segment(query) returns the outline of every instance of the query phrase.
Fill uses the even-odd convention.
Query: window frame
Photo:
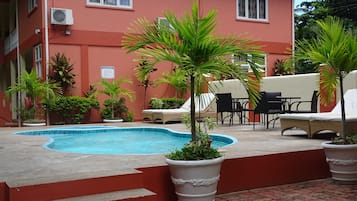
[[[265,14],[265,18],[260,18],[260,8],[259,10],[260,4],[260,0],[255,0],[256,2],[256,10],[255,8],[257,18],[254,18],[249,16],[250,12],[249,11],[249,5],[248,5],[250,0],[236,0],[236,18],[240,20],[245,20],[258,21],[267,22],[268,20],[268,10],[269,0],[263,0],[265,3],[265,8],[264,10]],[[240,16],[240,1],[244,1],[244,5],[245,7],[244,12],[244,16]]]
[[[38,6],[38,4],[37,0],[28,0],[28,13],[30,13],[34,11]]]
[[[33,47],[34,62],[36,70],[36,73],[37,77],[41,78],[43,77],[42,74],[43,70],[42,72],[42,44],[39,44]]]
[[[111,8],[128,9],[133,9],[133,0],[127,0],[129,1],[129,5],[120,5],[120,0],[114,0],[118,3],[115,5],[105,4],[105,0],[96,0],[100,2],[91,2],[91,0],[87,0],[86,2],[87,6],[91,6],[104,7]]]
[[[247,72],[252,72],[251,67],[250,69],[250,64],[244,60],[252,61],[252,55],[247,53],[245,58],[243,58],[238,55],[232,55],[232,60],[231,60],[233,64],[236,63],[240,63],[239,65],[243,71],[245,67],[247,70]],[[265,53],[260,54],[260,56],[264,58],[262,58],[263,64],[255,63],[259,68],[263,72],[267,73],[267,54]]]

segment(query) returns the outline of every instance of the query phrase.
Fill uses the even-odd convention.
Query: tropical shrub
[[[74,96],[64,96],[62,97],[56,97],[55,99],[48,101],[45,102],[46,108],[49,110],[51,117],[57,120],[57,123],[69,123],[67,124],[76,123],[83,123],[83,121],[85,117],[91,109],[99,109],[99,103],[96,99]]]
[[[104,101],[104,108],[101,113],[102,118],[105,119],[112,119],[112,115],[114,115],[114,117],[117,117],[124,120],[125,121],[131,121],[133,120],[131,116],[130,118],[130,114],[128,108],[125,104],[126,99],[122,97],[117,100],[114,100],[108,99]]]

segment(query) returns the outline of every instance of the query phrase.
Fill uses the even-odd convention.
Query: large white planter
[[[333,179],[337,181],[348,183],[357,183],[357,144],[347,145],[340,145],[332,144],[329,142],[325,142],[321,144],[324,149],[326,157],[326,161],[328,162],[330,169],[331,174]]]
[[[167,164],[169,165],[171,176],[172,182],[174,183],[177,196],[179,201],[214,201],[217,190],[217,184],[219,180],[220,176],[220,172],[221,164],[225,158],[221,157],[214,159],[207,160],[189,161],[182,161],[166,159]]]

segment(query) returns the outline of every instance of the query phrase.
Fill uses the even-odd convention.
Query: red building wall
[[[128,27],[138,18],[143,17],[153,21],[158,17],[162,17],[164,11],[172,11],[179,17],[190,11],[193,0],[157,0],[149,2],[145,0],[133,0],[133,9],[119,9],[86,5],[86,0],[75,1],[71,0],[49,0],[48,4],[49,28],[49,55],[53,56],[58,52],[64,53],[74,65],[74,71],[76,75],[76,84],[72,91],[72,95],[81,95],[89,89],[89,85],[97,83],[100,79],[100,66],[114,66],[116,78],[128,78],[133,81],[133,85],[122,85],[135,92],[135,102],[126,101],[129,108],[133,113],[136,120],[141,119],[141,113],[144,103],[144,90],[136,79],[133,69],[139,63],[134,62],[135,54],[127,54],[125,50],[121,49],[121,36],[128,31]],[[237,20],[236,15],[236,0],[199,0],[200,9],[203,15],[212,9],[218,9],[217,24],[217,35],[234,35],[245,34],[244,37],[256,40],[267,55],[268,75],[272,74],[272,65],[277,58],[288,56],[287,48],[291,48],[292,40],[292,1],[268,0],[268,21]],[[19,1],[19,28],[21,53],[42,41],[43,47],[43,64],[45,64],[44,17],[42,1],[38,1],[38,7],[30,15],[27,11],[27,1]],[[67,26],[50,24],[50,8],[64,8],[73,10],[74,25]],[[146,102],[152,97],[174,96],[174,91],[170,86],[162,85],[155,88],[149,88]],[[156,80],[163,72],[174,68],[172,64],[166,63],[157,66],[159,70],[153,73],[152,78]],[[41,28],[41,34],[35,34],[35,28]],[[66,29],[70,31],[70,35],[65,34]],[[104,100],[105,96],[99,96],[100,100]],[[45,65],[43,71],[45,73]]]

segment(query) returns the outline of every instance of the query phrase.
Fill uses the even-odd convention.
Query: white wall
[[[282,92],[282,96],[298,96],[302,98],[299,100],[311,100],[312,95],[314,90],[319,90],[319,73],[312,73],[310,74],[303,74],[295,75],[279,76],[263,77],[261,84],[261,91],[276,92]],[[243,86],[239,80],[226,80],[221,82],[217,81],[213,81],[209,83],[212,90],[213,88],[213,93],[218,93],[231,92],[233,97],[247,97],[247,94]],[[357,70],[347,75],[344,80],[344,90],[353,88],[357,88]],[[307,109],[311,106],[305,105],[300,109]],[[337,92],[337,100],[339,100],[339,92]]]

